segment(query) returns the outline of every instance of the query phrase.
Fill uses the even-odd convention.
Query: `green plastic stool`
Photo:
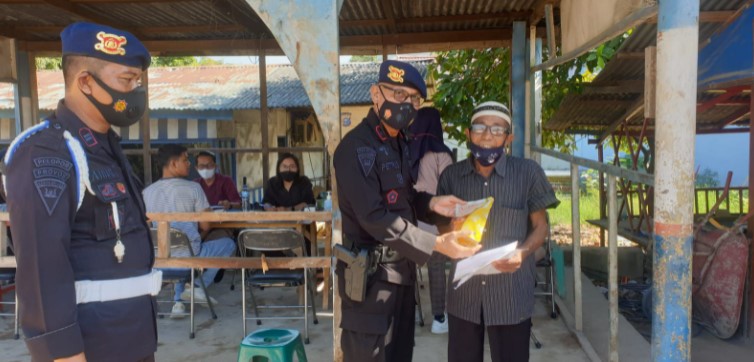
[[[299,331],[287,329],[260,329],[245,337],[241,343],[238,358],[238,362],[260,362],[264,361],[275,362],[292,362],[294,353],[297,354],[299,362],[308,362],[305,351]]]

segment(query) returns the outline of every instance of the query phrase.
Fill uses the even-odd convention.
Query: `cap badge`
[[[115,102],[113,107],[116,112],[122,112],[126,109],[127,105],[126,101],[124,100],[117,100],[119,101]]]
[[[125,55],[127,51],[121,47],[126,44],[127,40],[125,36],[120,36],[103,32],[99,32],[96,36],[100,42],[93,47],[97,50],[107,54],[114,55]]]
[[[394,82],[399,83],[403,83],[404,81],[403,77],[405,73],[406,72],[402,69],[398,68],[391,65],[391,66],[388,67],[389,71],[387,75],[388,78]]]

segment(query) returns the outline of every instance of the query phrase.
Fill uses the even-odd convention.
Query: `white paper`
[[[453,281],[458,283],[453,287],[457,288],[475,275],[485,275],[501,273],[492,266],[492,262],[497,260],[511,257],[513,252],[517,249],[518,242],[514,242],[497,248],[478,253],[468,258],[461,261],[457,264]]]
[[[455,209],[454,216],[457,218],[466,216],[470,214],[475,210],[481,207],[486,203],[486,199],[479,199],[481,200],[469,201],[464,205],[456,204]]]

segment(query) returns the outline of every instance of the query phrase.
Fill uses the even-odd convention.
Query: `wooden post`
[[[260,113],[262,142],[262,154],[263,176],[262,185],[269,179],[270,170],[269,169],[269,128],[268,113],[267,90],[268,92],[266,73],[266,52],[264,48],[260,48],[259,53],[259,66],[260,88]]]

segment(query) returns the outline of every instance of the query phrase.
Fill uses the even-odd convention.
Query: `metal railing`
[[[651,186],[655,185],[653,175],[591,160],[554,151],[536,146],[531,146],[531,151],[551,156],[569,162],[571,166],[571,184],[572,190],[579,190],[579,166],[593,169],[606,174],[607,189],[608,243],[608,294],[609,326],[609,355],[617,357],[618,345],[618,325],[619,319],[618,296],[618,250],[617,246],[618,232],[618,196],[616,184],[619,178]],[[572,202],[572,232],[574,299],[574,327],[577,338],[586,339],[583,334],[583,306],[581,274],[581,246],[579,204],[580,192],[571,192]]]

